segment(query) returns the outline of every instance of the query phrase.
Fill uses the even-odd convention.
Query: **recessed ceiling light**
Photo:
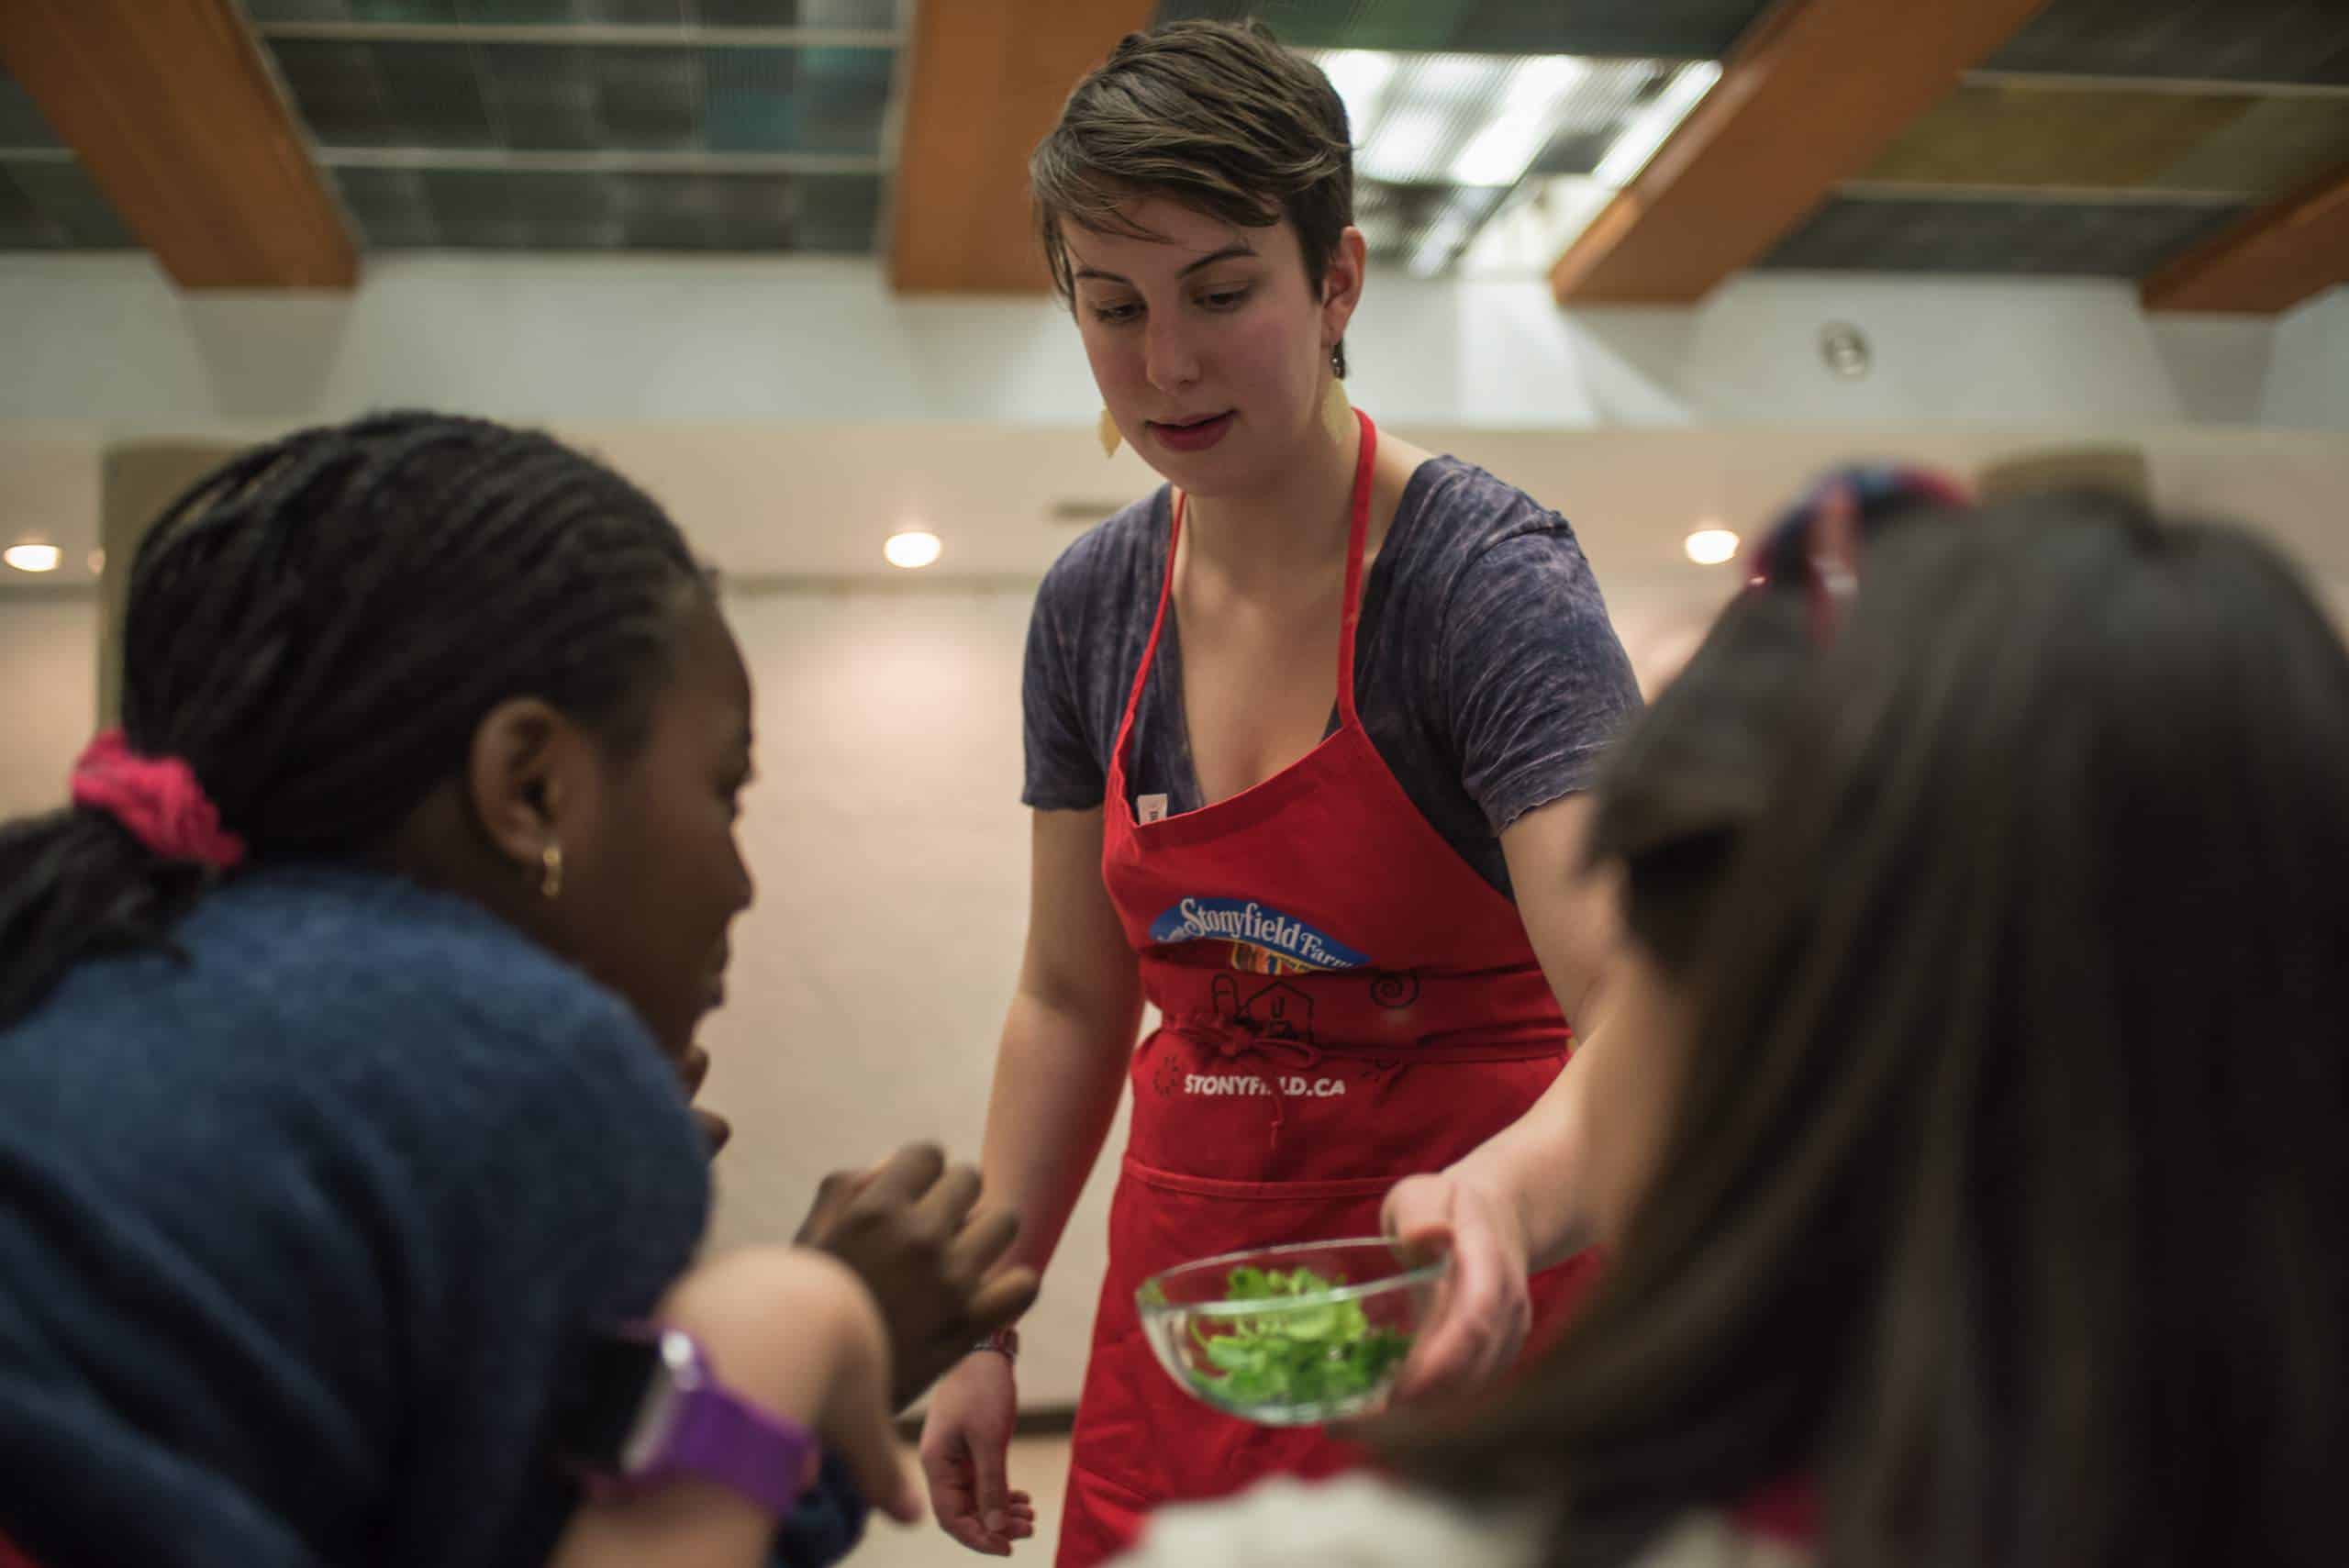
[[[925,529],[906,529],[890,536],[884,547],[885,558],[894,566],[909,570],[926,567],[938,561],[942,550],[941,541],[937,535]]]
[[[1728,562],[1736,557],[1741,542],[1739,535],[1733,531],[1717,527],[1708,527],[1692,531],[1685,539],[1685,550],[1689,560],[1700,565],[1716,565]]]
[[[61,552],[57,546],[45,543],[26,542],[14,545],[0,552],[0,560],[17,571],[38,573],[47,573],[56,570],[61,559]]]

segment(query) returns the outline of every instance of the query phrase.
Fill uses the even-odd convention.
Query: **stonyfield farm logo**
[[[1283,966],[1301,971],[1338,971],[1364,966],[1368,958],[1305,924],[1252,900],[1186,897],[1154,920],[1149,935],[1154,943],[1167,945],[1200,940],[1223,940],[1261,953]]]

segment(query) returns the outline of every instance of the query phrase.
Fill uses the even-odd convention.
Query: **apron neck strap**
[[[1355,648],[1361,611],[1364,556],[1372,495],[1373,467],[1376,446],[1376,429],[1369,416],[1358,408],[1353,411],[1359,423],[1360,442],[1350,506],[1349,538],[1341,613],[1338,677],[1338,699],[1341,723],[1351,727],[1357,723],[1354,695]]]

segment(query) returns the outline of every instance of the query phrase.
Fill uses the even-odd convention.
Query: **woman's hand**
[[[1586,846],[1592,806],[1586,795],[1571,795],[1529,811],[1502,834],[1502,847],[1530,942],[1580,1043],[1557,1076],[1525,1115],[1444,1172],[1407,1178],[1389,1192],[1382,1215],[1385,1232],[1408,1245],[1450,1251],[1454,1263],[1435,1313],[1401,1372],[1397,1396],[1408,1402],[1471,1395],[1513,1365],[1531,1328],[1530,1272],[1536,1262],[1560,1262],[1589,1242],[1592,1193],[1585,1154],[1590,1081],[1602,1058],[1639,1062],[1641,1055],[1622,1049],[1601,1051],[1604,976],[1620,942],[1620,912],[1612,881],[1588,873]]]
[[[973,1551],[990,1555],[1010,1556],[1013,1542],[1034,1534],[1034,1512],[1030,1495],[1008,1486],[1008,1455],[1017,1408],[1016,1381],[1010,1358],[992,1351],[972,1353],[941,1382],[929,1406],[920,1444],[920,1460],[935,1518],[948,1535]]]
[[[1420,1334],[1397,1384],[1396,1397],[1404,1402],[1444,1399],[1474,1393],[1512,1365],[1531,1329],[1528,1241],[1516,1209],[1456,1167],[1449,1172],[1408,1177],[1390,1191],[1382,1212],[1384,1232],[1409,1248],[1450,1252],[1453,1262],[1431,1320]]]
[[[858,1274],[881,1307],[894,1356],[893,1408],[902,1409],[967,1353],[975,1342],[1025,1312],[1037,1295],[1038,1275],[1030,1268],[994,1269],[1018,1234],[1017,1218],[1007,1211],[974,1215],[981,1180],[971,1167],[951,1167],[932,1144],[907,1145],[868,1173],[837,1173],[825,1180],[796,1240],[836,1256]]]

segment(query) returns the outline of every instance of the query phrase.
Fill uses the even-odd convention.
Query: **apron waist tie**
[[[1162,1030],[1231,1062],[1251,1054],[1286,1060],[1287,1064],[1308,1072],[1319,1066],[1330,1053],[1366,1062],[1383,1088],[1412,1067],[1431,1062],[1520,1061],[1554,1054],[1572,1047],[1546,1038],[1485,1040],[1457,1039],[1440,1045],[1425,1040],[1411,1045],[1373,1051],[1341,1046],[1324,1049],[1296,1036],[1256,1032],[1215,1014],[1170,1015],[1162,1008]],[[1278,1072],[1269,1074],[1270,1121],[1267,1138],[1275,1147],[1285,1118],[1286,1093]]]
[[[1333,1057],[1397,1067],[1517,1062],[1572,1053],[1574,1038],[1569,1030],[1562,1040],[1545,1029],[1508,1033],[1454,1031],[1375,1046],[1341,1043],[1321,1045],[1290,1035],[1258,1032],[1211,1014],[1174,1015],[1162,1007],[1160,1032],[1176,1037],[1228,1061],[1248,1054],[1286,1052],[1297,1065],[1310,1069]]]
[[[1219,1021],[1212,1027],[1196,1019],[1167,1020],[1167,1031],[1208,1050],[1228,1062],[1251,1054],[1275,1057],[1286,1052],[1288,1063],[1307,1072],[1319,1067],[1325,1054],[1310,1042],[1294,1037],[1256,1033],[1231,1028]],[[1286,1092],[1280,1072],[1268,1073],[1270,1112],[1267,1146],[1276,1147],[1285,1118]]]

